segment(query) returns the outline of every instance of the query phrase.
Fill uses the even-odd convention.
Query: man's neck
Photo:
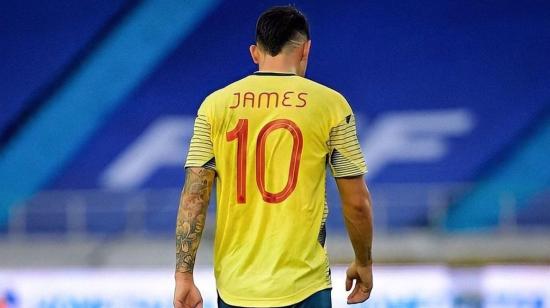
[[[265,58],[259,65],[259,71],[276,72],[288,73],[292,73],[296,74],[297,70],[296,65],[289,59],[281,55],[277,55],[279,56]]]

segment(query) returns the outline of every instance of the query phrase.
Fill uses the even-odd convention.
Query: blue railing
[[[41,192],[22,206],[17,207],[12,211],[8,225],[0,231],[4,235],[53,235],[66,236],[77,235],[102,236],[121,236],[138,234],[156,236],[173,236],[177,211],[180,189],[159,189],[121,192],[104,190],[83,190],[49,191]],[[393,233],[414,230],[431,230],[435,232],[444,232],[443,223],[447,217],[449,206],[456,202],[455,198],[471,188],[471,184],[381,184],[371,188],[376,232]],[[550,211],[539,213],[535,219],[526,213],[517,210],[513,195],[503,191],[500,204],[496,205],[499,213],[499,224],[501,228],[513,228],[550,227]],[[329,183],[328,199],[330,211],[328,222],[329,232],[341,233],[345,231],[337,193]],[[550,192],[540,197],[537,202],[543,205],[550,201]],[[210,205],[208,221],[211,225],[214,220],[215,206]]]

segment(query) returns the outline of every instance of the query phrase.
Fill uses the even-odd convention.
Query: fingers
[[[201,296],[197,289],[196,288],[196,293],[193,292],[185,294],[181,294],[177,293],[175,296],[173,304],[174,308],[203,308],[203,301]]]
[[[354,304],[361,303],[367,300],[370,296],[370,291],[366,288],[362,286],[359,282],[357,282],[354,289],[350,295],[348,296],[347,303],[350,304]]]
[[[350,298],[354,298],[356,293],[358,292],[358,285],[359,285],[358,281],[356,281],[355,286],[351,293],[348,295],[348,299]]]
[[[357,272],[355,271],[353,266],[350,266],[346,271],[346,281],[345,283],[346,287],[346,291],[352,290],[351,289],[353,285],[353,280],[357,278],[358,278]]]
[[[203,302],[202,297],[198,291],[198,289],[197,288],[197,292],[193,297],[193,301],[196,303],[192,305],[190,305],[190,307],[197,308],[203,308]]]
[[[350,291],[352,287],[353,283],[353,279],[348,276],[346,278],[345,285],[346,291]]]

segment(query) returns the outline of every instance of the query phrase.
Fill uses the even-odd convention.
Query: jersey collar
[[[280,72],[262,71],[256,71],[258,72],[254,72],[253,75],[262,76],[296,76],[296,74],[295,73],[285,72]]]

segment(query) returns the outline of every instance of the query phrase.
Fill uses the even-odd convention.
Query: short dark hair
[[[257,21],[256,30],[256,42],[267,52],[272,56],[279,54],[285,45],[297,35],[300,34],[304,35],[308,40],[310,39],[309,28],[306,17],[294,6],[289,5],[287,6],[276,6],[269,9],[262,13]]]

